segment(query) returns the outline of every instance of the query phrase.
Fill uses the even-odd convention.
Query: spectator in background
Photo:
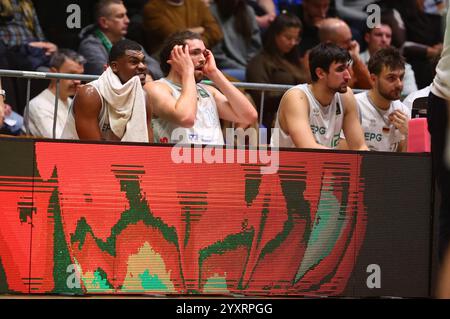
[[[30,101],[28,116],[29,114],[28,126],[30,135],[37,137],[53,138],[53,125],[55,104],[56,92],[56,80],[52,80],[48,88]],[[85,58],[74,51],[67,49],[59,49],[53,56],[50,62],[50,71],[54,73],[83,74]],[[56,126],[56,133],[55,137],[59,138],[65,125],[72,99],[76,92],[81,82],[78,80],[60,80],[58,107]]]
[[[367,6],[373,3],[377,2],[377,0],[335,0],[335,4],[336,14],[342,19],[347,22],[351,29],[354,39],[361,45],[363,45],[363,38],[364,30],[366,29],[368,14],[366,10]]]
[[[35,9],[31,0],[0,0],[0,39],[8,46],[9,62],[14,69],[23,69],[34,70],[41,66],[45,66],[49,60],[49,56],[57,50],[57,46],[50,42],[46,41],[39,22]]]
[[[210,10],[218,22],[222,29],[224,37],[222,41],[212,49],[218,67],[225,73],[241,81],[245,81],[245,69],[249,60],[258,53],[261,48],[261,37],[259,28],[256,22],[255,15],[253,9],[246,4],[246,0],[215,0],[211,5]]]
[[[373,28],[367,28],[364,38],[367,44],[367,48],[364,52],[360,53],[360,57],[363,62],[367,64],[371,56],[380,49],[390,47],[392,40],[392,31],[389,25],[383,23]],[[407,95],[418,90],[416,84],[414,72],[410,64],[405,63],[405,76],[403,80],[403,88],[402,95],[406,96]]]
[[[309,79],[308,71],[301,65],[297,48],[300,38],[300,34],[302,30],[302,23],[297,17],[291,14],[280,14],[269,27],[265,35],[263,43],[263,50],[249,62],[246,72],[246,78],[247,82],[266,83],[295,85],[301,83],[307,82]],[[262,123],[268,130],[268,138],[270,138],[270,128],[273,127],[273,123],[282,96],[282,92],[266,92],[264,103],[264,110],[262,116]],[[261,91],[250,91],[252,97],[257,105],[260,105]]]
[[[47,41],[44,35],[34,6],[32,0],[0,0],[0,57],[2,68],[17,70],[36,71],[48,71],[48,65],[51,55],[57,50],[57,46],[53,43]],[[8,92],[8,102],[14,110],[21,114],[26,103],[27,84],[25,79],[15,78],[5,78],[4,86]],[[39,81],[33,81],[34,84],[40,85]],[[31,87],[31,95],[34,89],[36,85]]]
[[[360,47],[357,41],[352,40],[352,33],[347,23],[340,19],[336,18],[328,18],[321,21],[319,29],[319,36],[322,43],[333,43],[348,51],[353,61],[351,68],[351,79],[348,85],[352,88],[361,89],[371,89],[370,75],[366,65],[361,59],[359,55],[360,51]]]
[[[127,10],[127,14],[129,18],[130,22],[128,26],[127,38],[141,44],[145,44],[145,39],[143,27],[143,22],[142,11],[144,7],[148,0],[123,0],[124,5]]]
[[[405,63],[404,59],[399,51],[392,47],[380,49],[372,55],[368,64],[372,82],[372,89],[355,95],[358,104],[361,117],[362,126],[365,136],[366,143],[370,150],[378,151],[403,152],[407,152],[408,123],[411,117],[411,111],[399,100],[403,87],[403,80],[405,73]]]
[[[162,44],[165,39],[178,31],[189,30],[200,34],[204,42],[207,47],[214,47],[223,37],[220,27],[208,8],[202,0],[149,0],[144,8],[143,15],[143,23],[146,34],[146,47],[148,52],[152,55],[159,52]]]
[[[11,105],[6,104],[6,91],[2,87],[0,80],[0,134],[15,135],[20,135],[22,130],[23,122],[23,118],[18,114],[12,111]]]
[[[399,0],[393,1],[383,0],[380,4],[386,9],[393,10],[398,13],[390,24],[391,28],[395,29],[395,33],[400,34],[396,37],[404,41],[394,44],[398,47],[402,47],[403,53],[407,61],[411,64],[416,76],[416,82],[419,89],[426,87],[432,82],[435,72],[435,67],[442,51],[442,41],[443,37],[442,28],[442,17],[439,15],[426,13],[424,10],[424,0]]]
[[[302,40],[299,46],[300,52],[302,56],[306,54],[308,50],[312,49],[315,46],[320,43],[318,24],[327,17],[334,16],[330,11],[330,0],[303,0],[300,6],[294,4],[288,11],[293,13],[297,15],[300,19],[302,23],[303,27],[302,34]]]
[[[3,126],[0,126],[0,130],[1,134],[16,135],[21,135],[23,132],[23,117],[17,113],[13,111],[10,105],[5,103],[4,104],[4,122]]]
[[[256,16],[256,21],[259,27],[262,31],[266,30],[275,18],[277,14],[275,3],[271,0],[246,0],[249,5],[254,9]]]
[[[79,34],[80,30],[76,24],[73,28],[68,27],[73,23],[79,22],[81,23],[80,27],[94,23],[93,14],[97,0],[57,0],[32,0],[43,32],[48,40],[54,43],[59,47],[75,50],[78,50],[79,44]],[[73,10],[73,6],[75,3],[81,10],[74,12]],[[48,84],[47,82],[39,91],[42,91]],[[69,8],[71,12],[67,12]]]
[[[90,74],[99,75],[103,73],[105,66],[108,62],[108,56],[112,46],[120,40],[124,39],[127,33],[130,20],[128,19],[127,10],[121,0],[99,0],[96,7],[96,25],[89,25],[82,30],[80,34],[81,42],[79,48],[79,53],[86,58],[87,62],[85,66],[85,73]],[[146,54],[146,63],[153,79],[162,77],[162,72],[157,61]]]

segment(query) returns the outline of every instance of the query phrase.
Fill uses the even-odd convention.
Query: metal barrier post
[[[57,120],[58,104],[60,92],[60,81],[58,78],[56,81],[56,86],[55,105],[54,112],[53,123],[52,138],[55,139],[56,139],[56,126]]]
[[[259,114],[260,118],[259,124],[261,127],[263,119],[264,107],[265,92],[263,89],[261,92],[260,109],[260,116]]]
[[[27,81],[27,88],[26,99],[25,116],[24,114],[25,120],[24,122],[25,126],[25,131],[26,135],[28,135],[30,134],[29,127],[29,104],[30,100],[31,82],[31,78],[28,78]]]

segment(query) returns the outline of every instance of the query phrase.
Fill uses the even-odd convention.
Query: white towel
[[[99,91],[103,98],[108,111],[111,129],[115,135],[123,141],[134,142],[149,142],[148,137],[147,119],[146,114],[145,98],[144,93],[139,77],[135,76],[123,85],[117,75],[108,67],[104,73],[98,78]]]

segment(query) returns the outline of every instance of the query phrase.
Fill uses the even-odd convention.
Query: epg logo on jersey
[[[333,137],[332,144],[332,148],[336,148],[338,145],[340,141],[340,134],[335,134]]]
[[[313,134],[315,134],[319,133],[321,135],[325,135],[326,131],[326,128],[324,127],[319,127],[315,125],[311,125],[311,129]]]
[[[336,107],[336,114],[337,116],[341,114],[341,108],[339,102],[337,102]]]
[[[369,132],[365,132],[365,140],[368,141],[377,140],[375,141],[381,142],[382,138],[382,135],[381,134],[377,134]]]

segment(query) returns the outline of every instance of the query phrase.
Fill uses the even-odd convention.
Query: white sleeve
[[[36,100],[31,100],[29,106],[29,126],[30,134],[37,137],[43,137],[52,138],[53,126],[53,112],[42,104],[47,102],[40,100],[42,101]]]

